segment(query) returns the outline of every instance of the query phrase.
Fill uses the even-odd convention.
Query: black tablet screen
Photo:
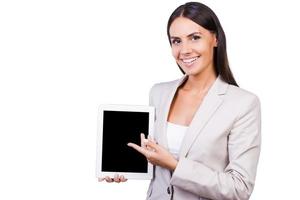
[[[143,173],[147,172],[147,161],[145,157],[132,148],[127,146],[127,143],[130,142],[140,145],[140,133],[144,133],[147,137],[148,133],[149,121],[149,113],[145,112],[109,111],[104,111],[103,116],[103,127],[102,160],[102,171],[113,172],[126,172]]]

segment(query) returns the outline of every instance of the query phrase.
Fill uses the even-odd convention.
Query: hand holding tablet
[[[114,174],[116,175],[112,178],[108,176],[107,176],[103,178],[98,177],[98,181],[101,182],[105,180],[106,182],[110,183],[115,182],[117,183],[126,182],[128,179],[123,176],[124,175]]]

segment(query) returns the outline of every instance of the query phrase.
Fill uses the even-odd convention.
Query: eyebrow
[[[194,32],[190,34],[186,37],[190,37],[196,34],[198,34],[202,35],[202,33],[200,32]],[[171,36],[170,38],[172,39],[176,39],[181,38],[176,36]]]

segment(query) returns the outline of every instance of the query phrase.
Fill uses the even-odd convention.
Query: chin
[[[182,70],[184,71],[186,75],[197,76],[199,74],[201,74],[202,70],[197,70],[189,69],[185,69],[187,70]]]

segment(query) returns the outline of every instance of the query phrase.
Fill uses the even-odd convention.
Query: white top
[[[169,152],[175,156],[177,157],[178,156],[182,141],[188,128],[188,126],[185,126],[176,124],[169,122],[167,122],[167,137]]]

